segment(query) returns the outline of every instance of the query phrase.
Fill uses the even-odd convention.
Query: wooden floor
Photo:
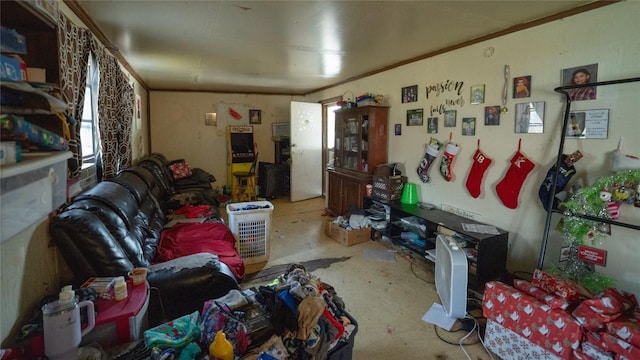
[[[331,218],[325,215],[325,203],[323,197],[292,203],[285,199],[270,200],[274,206],[271,222],[270,250],[269,261],[247,265],[247,280],[240,285],[246,288],[267,281],[270,274],[276,273],[286,265],[296,262],[311,264],[318,268],[309,270],[324,282],[334,286],[345,302],[348,312],[359,322],[353,353],[353,359],[379,360],[398,359],[491,359],[478,340],[478,336],[473,335],[463,342],[474,344],[461,347],[458,343],[466,334],[465,330],[448,332],[423,321],[422,317],[439,298],[435,291],[432,269],[409,253],[394,250],[382,243],[373,241],[346,247],[324,235],[324,223]],[[261,274],[267,277],[252,278],[250,274]],[[480,316],[479,310],[472,310],[471,315]],[[459,329],[461,324],[455,324],[453,329]]]

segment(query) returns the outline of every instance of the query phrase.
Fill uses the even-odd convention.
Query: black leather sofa
[[[161,233],[169,218],[172,209],[187,201],[211,205],[210,221],[221,221],[215,196],[210,181],[212,176],[194,177],[179,184],[174,181],[166,158],[160,154],[151,154],[111,179],[100,182],[90,189],[74,197],[50,222],[50,234],[73,273],[77,285],[91,277],[100,276],[124,276],[135,267],[148,267],[148,282],[150,287],[149,321],[152,326],[201,309],[206,300],[223,296],[233,289],[239,289],[238,280],[227,265],[220,261],[214,253],[198,253],[159,263],[154,262],[161,238]]]

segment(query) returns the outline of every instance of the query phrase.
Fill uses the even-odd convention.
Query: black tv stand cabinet
[[[497,228],[499,235],[472,232],[463,230],[462,223],[471,224],[486,225],[479,222],[434,208],[430,209],[414,205],[403,204],[399,200],[391,201],[382,201],[365,196],[364,201],[365,212],[384,218],[386,222],[386,228],[372,229],[372,240],[379,240],[386,236],[396,245],[403,246],[425,258],[432,261],[434,252],[437,233],[455,232],[459,243],[466,249],[469,262],[469,287],[481,291],[488,280],[506,280],[506,262],[508,247],[508,232]],[[408,232],[417,234],[418,240],[414,242],[415,236],[406,236]],[[404,231],[405,239],[401,238]]]

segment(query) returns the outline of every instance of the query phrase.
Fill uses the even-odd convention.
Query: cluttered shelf
[[[469,264],[469,278],[470,286],[481,287],[489,280],[505,278],[506,272],[506,260],[508,244],[508,232],[501,229],[434,208],[420,204],[412,205],[403,203],[399,200],[386,201],[378,200],[372,197],[364,197],[364,208],[372,223],[372,239],[377,240],[388,239],[395,245],[404,247],[419,255],[433,262],[435,257],[436,234],[443,234],[452,236],[461,248],[465,250]]]

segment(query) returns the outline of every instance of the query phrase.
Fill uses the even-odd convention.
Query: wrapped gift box
[[[532,297],[504,283],[492,281],[486,284],[483,303],[483,312],[485,317],[499,325],[514,332],[526,340],[547,350],[562,359],[571,359],[573,352],[580,344],[582,333],[580,325],[569,313],[560,309],[554,309]],[[489,336],[489,328],[486,335]]]

